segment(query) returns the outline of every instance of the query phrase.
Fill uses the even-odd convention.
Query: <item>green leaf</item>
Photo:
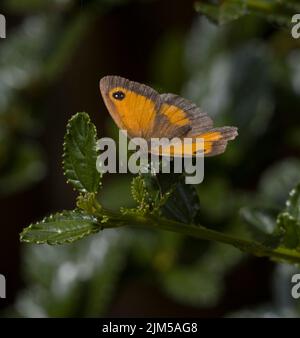
[[[138,176],[133,178],[131,186],[131,190],[132,196],[135,201],[141,205],[149,198],[146,188],[144,180],[141,176]]]
[[[161,183],[159,180],[159,175],[155,175],[151,174],[147,173],[149,174],[142,174],[142,176],[146,190],[151,202],[151,208],[153,213],[157,213],[160,214],[165,204],[166,204],[172,193],[173,187],[168,188],[170,189],[164,190],[162,188]]]
[[[300,238],[300,223],[295,220],[292,216],[285,212],[282,212],[278,217],[277,222],[279,231],[281,231],[283,235],[282,245],[287,248],[291,249],[295,249],[299,250],[300,248],[299,244],[300,244],[299,240]]]
[[[295,220],[299,222],[300,220],[300,184],[298,184],[296,188],[291,191],[289,195],[289,198],[286,203],[286,210]]]
[[[219,19],[220,24],[225,24],[231,21],[236,20],[243,16],[247,13],[246,10],[245,2],[240,0],[231,1],[225,1],[223,5],[221,7]]]
[[[196,10],[207,16],[214,21],[220,24],[226,24],[243,16],[248,14],[260,16],[269,21],[288,26],[290,23],[291,16],[295,13],[296,4],[292,1],[279,2],[278,0],[254,0],[256,1],[248,0],[224,0],[217,4],[212,3],[209,1],[201,2],[197,2],[195,6]]]
[[[149,193],[148,193],[144,179],[141,175],[137,175],[139,176],[134,177],[131,182],[131,194],[134,201],[136,202],[137,206],[134,208],[127,208],[121,207],[121,212],[123,215],[130,214],[134,215],[135,214],[139,215],[137,214],[143,215],[150,214],[153,210],[153,202]]]
[[[244,1],[240,0],[233,0],[229,1],[224,1],[220,6],[208,3],[198,2],[195,6],[197,11],[198,11],[205,15],[213,21],[218,23],[222,25],[234,20],[238,19],[246,14],[246,7]]]
[[[31,225],[23,230],[20,236],[21,241],[29,243],[42,244],[46,243],[52,245],[68,243],[74,242],[100,230],[100,227],[96,218],[76,210],[72,211],[65,211],[61,213],[55,214],[45,218],[40,222]]]
[[[163,192],[168,191],[172,191],[171,195],[168,199],[163,207],[163,214],[168,218],[182,222],[188,224],[194,224],[199,211],[199,198],[196,190],[194,186],[189,184],[185,184],[184,180],[184,176],[172,175],[166,175],[162,174],[158,175],[159,183],[161,187]]]
[[[155,175],[143,173],[138,176],[134,177],[131,184],[131,192],[133,200],[137,203],[137,207],[131,209],[121,208],[122,214],[138,214],[142,215],[151,214],[160,215],[162,207],[164,206],[168,199],[170,195],[170,191],[162,192],[157,179]]]
[[[210,20],[216,23],[220,22],[219,21],[219,8],[215,5],[210,4],[201,2],[197,2],[195,5],[195,9],[202,14],[206,15]]]
[[[143,174],[133,179],[131,188],[133,199],[138,203],[138,208],[129,210],[123,209],[123,213],[139,213],[144,215],[149,214],[162,214],[167,218],[183,222],[187,224],[194,223],[199,210],[199,200],[195,186],[184,184],[184,176],[181,174],[159,174],[155,175],[149,174]]]
[[[65,136],[64,145],[63,166],[65,175],[67,178],[67,182],[72,184],[74,188],[81,192],[97,192],[100,184],[100,175],[96,168],[97,153],[96,148],[96,128],[86,113],[76,113],[70,120],[67,126],[67,132]]]

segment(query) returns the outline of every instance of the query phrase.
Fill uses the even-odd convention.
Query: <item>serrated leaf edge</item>
[[[92,122],[89,115],[85,112],[79,112],[75,114],[68,120],[68,122],[66,128],[66,132],[64,137],[62,161],[63,173],[66,178],[66,182],[72,186],[73,190],[73,191],[77,191],[81,193],[86,193],[91,192],[97,193],[99,190],[101,186],[101,181],[100,179],[99,184],[96,190],[97,191],[88,191],[83,185],[80,181],[79,178],[77,180],[69,179],[68,176],[66,166],[67,148],[67,144],[66,140],[68,136],[70,136],[71,132],[71,128],[73,121],[74,120],[80,117],[85,118],[86,118],[87,122],[88,125],[92,128],[95,138],[97,138],[97,131],[96,126]],[[101,179],[101,176],[99,172],[100,177]]]
[[[60,216],[68,216],[71,214],[75,214],[85,216],[87,216],[94,219],[95,222],[98,222],[96,217],[84,213],[75,209],[76,210],[65,210],[61,212],[44,217],[42,220],[31,224],[28,227],[24,228],[20,234],[20,241],[24,243],[37,244],[45,244],[54,245],[69,244],[73,243],[93,233],[97,233],[101,230],[101,226],[99,226],[99,228],[92,229],[86,233],[78,236],[76,239],[69,240],[67,239],[63,241],[47,240],[40,240],[42,241],[24,239],[23,236],[32,230],[32,229],[35,225],[45,223],[55,217]]]

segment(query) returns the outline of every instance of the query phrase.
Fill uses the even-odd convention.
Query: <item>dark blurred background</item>
[[[250,205],[283,206],[290,189],[300,181],[300,42],[292,38],[288,29],[278,24],[265,21],[263,17],[247,16],[223,26],[217,26],[194,9],[194,1],[140,0],[81,0],[25,0],[21,3],[16,1],[2,1],[1,12],[7,18],[7,39],[0,41],[0,203],[1,207],[0,272],[7,277],[7,299],[0,301],[3,316],[172,316],[299,316],[299,305],[291,300],[289,294],[291,266],[273,263],[267,259],[249,257],[232,248],[214,243],[208,243],[170,233],[127,230],[105,232],[71,245],[59,247],[20,245],[19,233],[27,225],[54,211],[73,208],[76,195],[65,182],[61,166],[62,146],[67,121],[76,112],[87,111],[98,128],[98,137],[116,135],[116,129],[101,99],[98,84],[101,77],[109,74],[119,75],[150,85],[161,92],[174,92],[194,101],[206,110],[216,121],[216,125],[238,125],[240,135],[224,155],[206,160],[205,181],[198,188],[201,207],[201,224],[212,228],[242,234],[248,231],[239,214],[240,208]],[[113,209],[134,204],[129,195],[130,176],[110,175],[103,179],[102,203]]]

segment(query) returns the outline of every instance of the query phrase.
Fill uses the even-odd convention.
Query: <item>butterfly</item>
[[[138,137],[143,138],[148,142],[153,138],[166,138],[170,139],[177,138],[181,139],[190,138],[193,140],[193,145],[187,149],[188,155],[194,155],[199,151],[203,151],[205,156],[214,156],[223,153],[226,149],[228,141],[235,139],[238,134],[237,128],[228,126],[218,128],[213,127],[213,120],[195,104],[177,95],[169,93],[165,94],[160,94],[149,86],[132,81],[119,76],[105,76],[100,81],[100,91],[106,106],[108,110],[118,127],[123,130],[126,130],[130,138]],[[202,149],[197,148],[197,139],[203,139],[201,145]],[[173,149],[173,153],[177,151]]]

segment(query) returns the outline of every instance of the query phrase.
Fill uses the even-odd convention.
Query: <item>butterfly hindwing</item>
[[[186,135],[198,133],[209,129],[213,127],[213,122],[207,113],[203,112],[202,109],[192,102],[177,95],[168,93],[169,94],[161,94],[162,103],[161,108],[162,113],[168,116],[170,121],[173,121],[177,124],[184,124],[189,126],[188,130]]]
[[[223,153],[225,151],[228,141],[234,139],[237,135],[237,128],[233,127],[229,127],[213,128],[213,120],[195,104],[175,94],[161,94],[162,101],[160,114],[166,115],[172,125],[166,124],[162,130],[162,134],[172,135],[171,137],[191,138],[195,141],[188,147],[185,147],[184,154],[191,155],[203,151],[205,156],[212,156]],[[187,127],[186,131],[180,134],[174,130],[171,133],[174,124],[179,125],[183,125]],[[201,142],[196,141],[200,138],[204,140],[202,146],[205,149],[199,149]]]
[[[222,153],[226,150],[226,148],[228,141],[235,139],[238,134],[237,127],[231,127],[227,126],[223,127],[210,129],[209,131],[192,136],[196,138],[202,138],[204,142],[204,155],[207,156],[213,156],[218,155]]]

